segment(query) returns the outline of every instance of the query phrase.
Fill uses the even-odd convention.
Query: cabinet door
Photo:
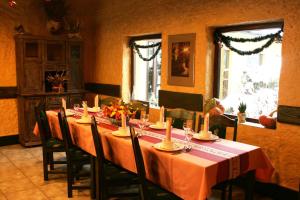
[[[45,55],[46,63],[49,64],[55,64],[62,65],[66,63],[65,55],[66,55],[65,41],[61,41],[59,40],[57,41],[46,41],[45,44]]]
[[[79,42],[69,42],[68,47],[68,57],[70,76],[70,80],[69,87],[72,89],[82,89],[83,87],[82,67],[82,44]]]
[[[41,62],[42,58],[42,46],[40,40],[30,39],[25,39],[23,43],[23,48],[24,52],[23,53],[25,63],[27,61]]]
[[[24,119],[19,119],[25,121],[25,132],[19,134],[23,134],[23,138],[25,142],[24,145],[26,146],[30,146],[40,144],[40,137],[35,136],[33,133],[34,128],[36,123],[35,113],[34,110],[35,106],[38,106],[42,101],[43,100],[39,97],[32,97],[28,98],[25,98],[24,107]]]
[[[24,73],[22,79],[22,86],[21,88],[22,92],[42,92],[43,90],[43,81],[42,68],[41,64],[35,63],[24,63]]]

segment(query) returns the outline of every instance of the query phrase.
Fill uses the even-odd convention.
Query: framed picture
[[[195,42],[196,34],[183,34],[179,35],[172,35],[168,36],[168,85],[175,85],[191,87],[194,86],[194,60],[195,46]]]

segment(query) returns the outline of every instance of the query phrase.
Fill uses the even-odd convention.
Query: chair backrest
[[[97,159],[100,161],[100,160],[104,160],[105,158],[103,148],[101,137],[99,134],[97,127],[97,124],[94,116],[92,116],[92,120],[91,127],[94,143],[96,154]]]
[[[61,108],[61,109],[58,114],[58,117],[61,131],[63,140],[65,147],[66,152],[68,153],[73,146],[73,144],[71,136],[67,119],[64,108]]]
[[[130,103],[130,107],[131,107],[136,110],[137,110],[135,117],[136,119],[140,119],[141,113],[141,111],[145,111],[148,115],[149,111],[149,102],[142,101],[136,100],[132,100]]]
[[[134,128],[132,127],[130,127],[130,131],[132,144],[134,153],[136,166],[137,170],[137,175],[138,175],[141,186],[142,192],[141,190],[141,195],[142,199],[147,199],[149,198],[147,186],[146,175],[145,169],[144,162],[138,138]]]
[[[48,130],[46,126],[47,125],[48,125],[49,128],[49,124],[47,124],[46,125],[45,118],[46,117],[42,117],[42,111],[40,107],[38,106],[34,108],[36,120],[38,124],[38,127],[41,139],[42,145],[44,147],[46,147],[46,144],[48,140],[51,136],[50,127]]]
[[[181,108],[178,108],[174,109],[166,109],[165,114],[166,119],[168,117],[172,118],[173,120],[172,126],[175,128],[182,129],[184,121],[187,120],[192,120],[193,122],[192,126],[193,130],[195,130],[196,112],[192,111],[189,111]]]
[[[236,141],[237,135],[237,119],[232,119],[224,115],[213,115],[215,116],[210,116],[209,123],[210,130],[221,138],[225,139],[226,137],[226,128],[229,127],[233,127],[234,129],[233,137],[233,141]]]
[[[104,105],[108,106],[118,102],[119,100],[119,98],[113,97],[108,97],[104,98],[100,98],[100,103],[101,107]]]

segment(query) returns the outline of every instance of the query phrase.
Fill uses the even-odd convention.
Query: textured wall
[[[86,78],[92,82],[115,84],[122,84],[123,96],[128,90],[128,80],[122,80],[122,74],[128,74],[128,50],[126,46],[129,36],[158,33],[162,33],[162,88],[166,90],[201,93],[208,97],[212,95],[212,77],[213,55],[212,32],[213,28],[218,26],[279,20],[283,18],[285,25],[285,30],[282,49],[282,69],[280,81],[279,103],[285,105],[300,106],[300,96],[298,86],[300,82],[300,70],[299,66],[300,48],[300,40],[298,40],[300,29],[300,0],[259,0],[255,1],[249,0],[187,0],[183,1],[173,0],[154,0],[150,1],[136,0],[123,1],[119,0],[106,0],[99,2],[97,14],[96,51],[96,64],[93,69],[87,72]],[[260,146],[265,149],[276,169],[274,180],[284,186],[298,190],[300,171],[300,144],[300,127],[279,123],[277,129],[272,131],[262,128],[239,126],[239,140],[248,143]],[[195,73],[195,87],[179,87],[167,85],[167,64],[168,60],[167,49],[167,35],[196,32]]]
[[[6,1],[2,0],[0,2],[0,76],[1,74],[0,83],[0,87],[11,86],[16,86],[16,69],[15,52],[14,29],[15,25],[22,24],[24,27],[26,32],[36,35],[49,35],[49,34],[46,28],[46,16],[43,9],[41,0],[24,0],[16,1],[17,5],[16,8],[9,8]],[[84,56],[86,71],[88,71],[89,66],[93,66],[95,62],[95,43],[93,40],[94,33],[95,31],[94,16],[93,12],[95,12],[94,5],[97,0],[91,0],[87,3],[79,0],[68,0],[67,3],[69,6],[69,16],[80,21],[81,29],[81,33],[84,43],[84,50],[85,48]],[[17,102],[14,98],[7,100],[0,100],[0,136],[14,134],[18,133]]]

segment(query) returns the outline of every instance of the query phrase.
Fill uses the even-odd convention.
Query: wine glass
[[[78,111],[79,113],[80,104],[77,104],[77,103],[73,105],[75,112],[75,116],[79,116]]]
[[[187,150],[191,150],[192,146],[190,142],[193,137],[194,132],[192,128],[192,122],[191,120],[187,120],[183,122],[183,127],[185,134],[185,149]]]
[[[141,130],[139,134],[139,136],[142,136],[144,132],[144,128],[147,126],[149,119],[149,114],[145,113],[141,113],[139,123],[138,121],[138,125]]]

